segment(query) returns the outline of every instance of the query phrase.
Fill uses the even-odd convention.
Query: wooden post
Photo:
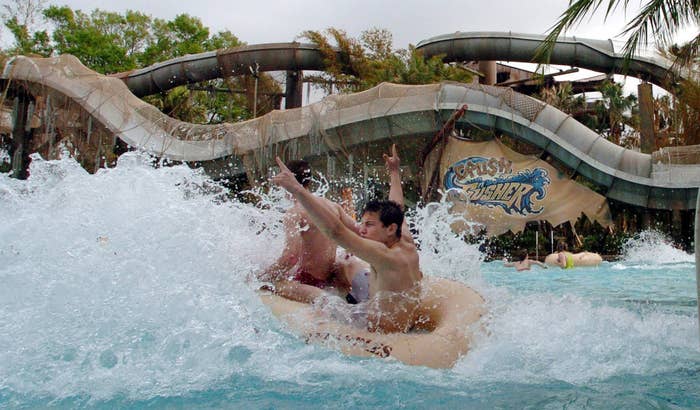
[[[301,71],[294,71],[290,70],[286,72],[285,101],[285,109],[297,108],[302,106],[303,72]]]
[[[488,85],[492,85],[496,84],[497,78],[497,66],[496,61],[479,61],[478,66],[479,71],[485,76],[480,78],[480,83]]]
[[[12,163],[12,169],[11,176],[20,179],[26,179],[28,175],[25,151],[29,143],[28,138],[29,134],[27,131],[27,117],[29,105],[29,97],[21,91],[14,100],[12,139],[13,150]]]
[[[653,118],[654,113],[653,104],[652,85],[649,83],[640,83],[638,86],[639,110],[640,126],[640,151],[643,153],[649,154],[656,150],[655,132]]]
[[[554,230],[554,226],[551,226],[550,233],[550,242],[551,252],[549,253],[554,253],[554,235],[553,237]]]

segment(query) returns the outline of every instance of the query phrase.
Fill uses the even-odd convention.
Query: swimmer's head
[[[384,242],[392,237],[401,238],[401,229],[404,219],[404,213],[400,206],[396,202],[389,200],[371,200],[365,207],[362,213],[362,225],[360,234],[364,237]],[[380,222],[381,226],[376,226],[376,221]]]
[[[311,181],[312,174],[310,166],[308,162],[303,160],[291,160],[286,165],[289,169],[295,176],[296,180],[304,187],[308,187]]]

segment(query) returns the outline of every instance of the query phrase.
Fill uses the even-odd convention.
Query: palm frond
[[[650,0],[642,9],[639,14],[632,19],[626,26],[621,35],[624,36],[630,34],[625,46],[624,51],[625,57],[631,57],[639,47],[646,46],[649,42],[649,34],[653,33],[654,39],[659,46],[664,47],[670,44],[674,36],[680,28],[694,20],[697,13],[692,6],[693,1],[687,0]]]
[[[623,51],[626,66],[639,49],[648,45],[651,38],[661,47],[667,47],[673,40],[673,36],[687,24],[693,24],[700,25],[700,0],[650,0],[643,5],[641,10],[625,27],[620,36],[628,36]],[[570,2],[569,8],[562,14],[556,24],[552,26],[542,45],[536,51],[534,61],[544,65],[549,62],[557,38],[569,28],[582,21],[585,16],[595,13],[601,6],[603,0],[579,0]],[[697,37],[682,49],[685,53],[682,61],[686,64],[695,60],[699,54],[700,41]],[[626,10],[629,4],[629,0],[608,0],[605,16],[605,20],[620,6]]]
[[[549,29],[549,33],[543,42],[537,49],[532,61],[542,64],[549,64],[556,40],[569,28],[582,21],[586,15],[595,13],[600,6],[603,0],[578,0],[571,2],[569,8],[562,14],[557,22]],[[605,16],[612,11],[620,0],[609,0],[609,4]]]

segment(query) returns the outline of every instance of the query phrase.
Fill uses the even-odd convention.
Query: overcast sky
[[[169,20],[179,14],[185,13],[197,17],[213,32],[228,30],[249,44],[292,41],[304,30],[321,30],[331,27],[343,29],[353,36],[358,36],[363,30],[374,27],[384,28],[394,33],[394,48],[402,48],[433,36],[460,31],[510,31],[533,34],[544,34],[557,20],[568,4],[567,0],[501,0],[497,1],[405,0],[400,1],[360,0],[331,1],[327,0],[284,1],[276,0],[254,1],[208,0],[189,1],[175,0],[103,0],[99,2],[92,0],[80,0],[56,1],[48,0],[47,4],[62,5],[88,12],[99,6],[103,10],[123,12],[129,9],[137,10],[152,16]],[[631,0],[627,14],[620,9],[604,23],[602,15],[598,15],[575,28],[566,34],[589,38],[602,39],[612,38],[621,31],[625,24],[638,11],[639,1]],[[1,0],[5,3],[14,0]]]
[[[546,34],[566,8],[568,0],[500,0],[496,1],[412,0],[392,1],[372,0],[314,0],[292,1],[270,0],[258,1],[204,0],[193,1],[171,0],[102,0],[98,3],[93,0],[47,0],[47,4],[64,5],[89,13],[98,6],[103,10],[119,12],[137,10],[154,17],[170,20],[177,15],[185,13],[200,18],[213,34],[218,31],[229,30],[241,40],[249,44],[294,41],[303,30],[323,30],[329,27],[342,29],[355,38],[364,30],[375,27],[387,29],[393,34],[394,48],[403,48],[434,36],[461,31],[510,31],[531,34]],[[640,1],[631,0],[628,10],[618,9],[606,21],[600,12],[565,34],[594,39],[613,39],[620,50],[623,39],[615,38],[639,10]],[[696,28],[683,33],[685,39],[698,33]],[[5,30],[1,40],[6,44],[12,38]],[[15,0],[0,0],[4,4]]]

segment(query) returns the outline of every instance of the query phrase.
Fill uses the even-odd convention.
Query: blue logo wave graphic
[[[489,162],[489,158],[479,157],[469,157],[454,163],[445,174],[444,185],[447,190],[455,189],[466,193],[470,203],[491,208],[498,207],[511,216],[515,213],[524,216],[541,213],[545,207],[534,209],[533,199],[542,200],[546,197],[547,191],[546,187],[551,182],[547,170],[542,168],[526,169],[522,170],[516,174],[506,177],[502,176],[486,179],[481,176],[469,179],[460,179],[454,169],[462,167],[469,163],[476,164]],[[491,198],[482,199],[483,193],[494,193],[499,188],[513,195],[504,194],[507,200],[502,199],[498,200]],[[478,199],[473,199],[474,195]]]

